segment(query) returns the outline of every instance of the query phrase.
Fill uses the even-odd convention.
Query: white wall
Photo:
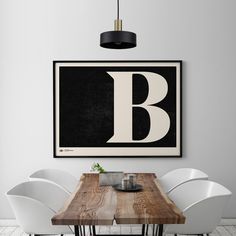
[[[58,168],[67,170],[79,177],[82,172],[88,171],[93,161],[100,161],[107,169],[129,171],[156,172],[159,176],[169,170],[180,167],[195,167],[207,172],[213,180],[217,181],[228,187],[234,195],[225,213],[225,217],[236,217],[236,173],[235,169],[236,147],[236,91],[236,27],[235,0],[177,0],[137,0],[121,1],[121,15],[124,21],[124,28],[135,31],[138,36],[138,48],[123,51],[107,50],[99,47],[99,32],[112,29],[115,15],[115,1],[105,0],[0,0],[0,218],[13,218],[13,214],[4,194],[9,189],[18,183],[27,180],[27,176],[37,169],[44,168]],[[53,159],[52,154],[53,143],[52,110],[52,60],[70,60],[123,59],[148,60],[179,59],[184,61],[183,70],[183,159],[140,158],[126,159],[112,158]]]

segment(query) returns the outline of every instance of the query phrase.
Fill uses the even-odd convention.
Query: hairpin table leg
[[[74,227],[75,236],[79,236],[80,235],[79,232],[79,227],[80,226],[76,225]]]
[[[159,225],[158,236],[163,236],[163,224],[161,224]]]

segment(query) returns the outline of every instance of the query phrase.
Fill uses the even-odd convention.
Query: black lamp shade
[[[100,46],[105,48],[116,49],[126,49],[136,47],[136,34],[132,32],[124,31],[109,31],[101,33],[100,38]]]

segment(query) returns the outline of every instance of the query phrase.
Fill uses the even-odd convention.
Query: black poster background
[[[60,147],[176,147],[176,67],[139,67],[127,66],[119,67],[78,67],[60,66],[59,86],[59,114],[60,118],[59,129],[59,143]],[[165,137],[157,141],[149,143],[106,143],[113,136],[114,122],[114,86],[113,79],[106,73],[110,71],[141,71],[158,73],[166,79],[168,86],[168,92],[165,98],[155,105],[161,108],[167,112],[170,118],[170,128]],[[133,140],[139,140],[143,139],[148,135],[150,124],[149,114],[145,109],[144,108],[133,108]],[[133,104],[141,104],[146,100],[148,93],[148,84],[145,78],[139,74],[133,75]]]

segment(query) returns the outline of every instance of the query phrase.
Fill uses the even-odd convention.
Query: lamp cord
[[[119,19],[119,0],[117,0],[117,19]]]

